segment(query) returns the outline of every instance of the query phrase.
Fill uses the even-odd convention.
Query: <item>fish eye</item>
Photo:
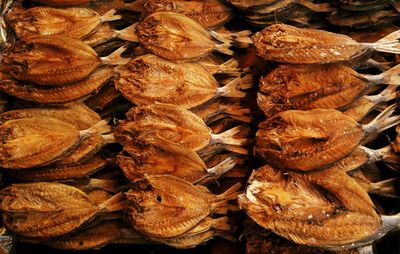
[[[157,196],[156,199],[158,202],[161,202],[162,200],[161,196]]]

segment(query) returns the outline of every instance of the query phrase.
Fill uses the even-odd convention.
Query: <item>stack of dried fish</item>
[[[235,0],[227,0],[233,5],[239,9],[243,17],[250,25],[258,27],[265,27],[265,26],[277,23],[286,23],[302,27],[306,26],[319,27],[323,26],[323,16],[320,17],[315,14],[331,12],[335,9],[328,0],[322,3],[314,3],[318,1],[308,0],[286,0],[282,1],[272,0],[252,1]]]
[[[378,106],[397,97],[396,90],[399,83],[399,65],[378,75],[361,75],[348,66],[357,66],[368,58],[368,53],[374,50],[393,53],[400,53],[396,48],[398,31],[374,43],[358,43],[346,36],[313,29],[298,28],[287,25],[277,24],[266,28],[252,37],[259,56],[265,59],[297,65],[281,65],[262,78],[258,99],[258,103],[268,119],[260,124],[256,137],[256,153],[269,164],[252,173],[245,193],[239,197],[239,204],[255,222],[265,228],[296,243],[336,250],[352,248],[367,245],[394,228],[398,227],[398,216],[392,217],[378,214],[377,209],[367,192],[389,196],[395,195],[394,178],[377,183],[373,183],[363,175],[368,172],[368,166],[380,160],[390,160],[398,157],[395,150],[390,146],[375,150],[366,147],[378,134],[400,123],[400,115],[395,115],[396,105],[386,106],[377,116],[374,109]],[[378,95],[366,95],[370,92],[377,93],[373,86],[381,86],[388,85]]]

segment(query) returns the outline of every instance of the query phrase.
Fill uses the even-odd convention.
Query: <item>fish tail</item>
[[[106,22],[118,20],[122,19],[122,15],[116,15],[114,14],[118,11],[115,9],[113,9],[109,11],[102,16],[100,18],[101,22]]]
[[[232,229],[232,227],[229,222],[229,217],[225,216],[220,217],[215,219],[213,219],[213,229],[224,231],[231,231]]]
[[[240,98],[244,97],[248,94],[244,92],[239,90],[239,86],[244,88],[244,89],[253,87],[253,82],[252,75],[246,75],[243,77],[238,77],[234,79],[224,86],[219,88],[218,87],[217,96],[225,97]]]
[[[110,132],[111,130],[110,126],[108,125],[108,121],[106,120],[102,120],[100,121],[88,129],[84,130],[80,132],[82,138],[85,138],[93,136],[98,134],[102,134]]]
[[[136,28],[139,23],[135,23],[121,30],[116,31],[116,37],[122,40],[128,41],[131,42],[138,42],[138,39],[136,33]]]
[[[399,179],[395,177],[393,178],[392,178],[377,182],[371,184],[371,187],[368,192],[374,194],[376,194],[382,196],[395,198],[399,198],[398,187],[399,183]]]
[[[249,140],[245,138],[246,139],[239,139],[234,137],[234,136],[247,128],[247,126],[243,125],[239,125],[241,126],[237,126],[219,134],[212,134],[212,141],[213,143],[217,143],[229,145],[237,145],[239,146],[248,144]]]
[[[112,132],[111,134],[103,135],[101,135],[103,139],[104,144],[108,144],[115,143],[117,142],[114,134]]]
[[[226,41],[230,41],[232,45],[233,46],[237,48],[248,48],[250,44],[252,46],[253,42],[250,37],[253,33],[249,30],[242,30],[244,31],[234,32],[225,32],[215,33],[214,35],[216,39],[222,41],[220,42]]]
[[[400,123],[400,115],[392,116],[392,115],[395,111],[397,109],[397,105],[396,103],[388,107],[383,111],[374,119],[371,122],[367,124],[362,127],[364,131],[368,134],[375,133],[379,133],[396,125]]]
[[[360,44],[370,49],[375,51],[387,53],[400,54],[400,47],[395,47],[399,45],[399,41],[396,39],[397,40],[387,41],[380,41],[373,43],[362,43]]]
[[[125,209],[126,206],[124,200],[124,194],[121,192],[118,193],[110,198],[100,205],[100,207],[104,210],[108,212],[113,212]]]
[[[384,84],[396,85],[400,85],[400,64],[382,73]]]
[[[128,63],[131,59],[132,58],[125,58],[121,56],[125,51],[128,47],[128,44],[122,46],[115,51],[109,55],[105,57],[101,57],[101,61],[103,65],[123,65]]]
[[[397,30],[389,34],[377,41],[378,42],[384,42],[398,40],[400,39],[400,30]]]
[[[89,190],[99,189],[107,191],[111,193],[117,193],[119,190],[119,182],[116,180],[104,180],[93,178],[92,178],[87,185],[86,189]]]
[[[217,199],[223,201],[228,202],[226,201],[232,200],[236,200],[239,194],[242,192],[238,191],[242,186],[242,184],[238,182],[232,186],[227,190],[223,193],[219,195],[217,195]]]
[[[231,59],[225,62],[218,66],[216,73],[222,73],[234,75],[239,75],[244,71],[240,68],[239,67],[239,63],[237,59],[233,58],[231,58]]]
[[[145,12],[144,5],[147,1],[148,0],[136,0],[136,1],[125,3],[123,7],[125,9],[136,12]]]
[[[309,0],[297,0],[296,3],[305,7],[315,12],[331,12],[335,10],[337,9],[331,5],[328,3],[316,4]]]
[[[235,167],[237,163],[236,164],[236,160],[234,156],[230,156],[232,157],[229,157],[220,163],[215,166],[211,168],[207,169],[207,171],[209,175],[214,177],[218,177]]]

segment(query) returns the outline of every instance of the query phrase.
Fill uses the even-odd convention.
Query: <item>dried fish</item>
[[[108,85],[103,87],[102,88],[96,95],[95,95],[89,98],[85,101],[85,104],[90,108],[94,110],[102,110],[109,105],[115,101],[122,97],[121,96],[120,92],[116,89],[114,85]]]
[[[166,239],[154,238],[151,239],[179,249],[184,249],[193,248],[211,239],[215,236],[220,236],[225,237],[225,235],[229,235],[229,233],[232,229],[229,223],[229,218],[226,216],[214,219],[208,217],[201,222],[192,229],[180,236]]]
[[[98,249],[116,240],[120,237],[121,231],[121,226],[119,222],[115,221],[105,221],[100,224],[83,230],[78,232],[55,238],[45,242],[45,244],[51,247],[56,249],[75,250],[79,250]]]
[[[220,26],[227,22],[232,18],[234,14],[232,9],[226,5],[223,1],[217,0],[204,1],[200,0],[193,0],[189,1],[185,0],[147,0],[145,1],[135,1],[139,3],[143,2],[143,7],[146,15],[148,15],[157,12],[165,11],[179,13],[183,14],[192,19],[198,23],[205,28],[212,28]]]
[[[84,4],[85,4],[91,1],[89,0],[35,0],[31,1],[33,2],[45,5],[54,6],[64,7],[77,5]]]
[[[339,26],[360,29],[366,29],[374,27],[383,26],[389,24],[398,19],[399,13],[395,10],[384,10],[375,12],[371,11],[366,13],[356,14],[353,12],[346,12],[342,10],[340,11],[336,11],[331,13],[328,17],[329,22],[335,26]]]
[[[389,35],[374,43],[359,43],[348,36],[315,29],[305,28],[297,28],[289,25],[277,24],[266,28],[252,37],[253,42],[257,50],[258,55],[267,60],[285,63],[302,64],[360,61],[373,51],[392,53],[399,54],[400,50],[395,46],[398,44],[399,32],[397,31]]]
[[[364,11],[369,11],[371,12],[381,10],[387,7],[390,7],[392,2],[396,2],[395,1],[385,0],[350,0],[352,1],[346,0],[336,0],[337,3],[342,9],[347,10],[359,12]]]
[[[167,104],[158,103],[152,105],[133,108],[126,113],[127,120],[120,123],[118,128],[120,132],[123,132],[133,130],[142,130],[147,135],[158,136],[170,141],[184,146],[195,151],[201,150],[209,145],[216,143],[236,145],[244,145],[247,143],[247,139],[240,139],[233,137],[238,133],[242,131],[245,127],[243,126],[238,126],[219,134],[212,134],[211,130],[206,125],[203,120],[193,113],[178,106]]]
[[[79,102],[72,102],[56,107],[52,106],[48,106],[33,108],[27,108],[15,110],[8,111],[4,113],[0,114],[0,123],[3,123],[9,120],[22,119],[20,118],[43,117],[51,117],[71,124],[82,130],[89,128],[97,123],[101,120],[100,116],[89,108],[84,104]]]
[[[299,244],[323,247],[340,247],[344,245],[349,245],[371,235],[380,229],[382,222],[381,217],[375,212],[373,204],[366,192],[349,176],[341,170],[325,170],[307,174],[289,173],[266,166],[253,173],[251,177],[245,194],[239,196],[239,202],[242,208],[246,209],[248,215],[260,225],[265,228],[270,229],[274,232]]]
[[[110,25],[108,23],[104,23],[94,33],[82,40],[85,42],[85,43],[92,47],[98,46],[112,39],[119,39],[127,41],[131,41],[136,42],[137,40],[136,36],[133,32],[136,26],[136,24],[127,27],[121,30],[116,30],[112,29]]]
[[[334,64],[332,65],[316,65],[308,66],[286,65],[281,65],[270,73],[262,78],[260,82],[261,87],[257,98],[258,104],[268,118],[282,111],[293,109],[300,109],[329,108],[341,110],[358,100],[362,96],[373,86],[381,84],[392,84],[396,85],[400,83],[399,74],[400,65],[378,75],[361,75],[351,68],[344,65]]]
[[[104,213],[116,211],[123,209],[124,205],[122,199],[122,193],[117,194],[101,205],[96,205],[85,193],[74,187],[59,183],[52,183],[41,182],[35,183],[14,184],[2,190],[0,208],[2,212],[3,220],[8,229],[17,234],[26,237],[37,237],[46,238],[60,236],[71,232],[81,227],[82,225]]]
[[[80,130],[73,125],[50,117],[33,117],[8,121],[0,126],[0,130],[2,142],[0,149],[0,166],[4,168],[14,169],[21,168],[27,168],[47,165],[61,159],[66,155],[72,152],[84,139],[97,134],[110,131],[106,121],[101,121],[86,130]]]
[[[171,12],[156,12],[147,17],[136,26],[136,34],[139,42],[148,50],[152,53],[161,57],[172,60],[194,60],[210,54],[212,51],[218,51],[225,54],[232,55],[233,51],[229,49],[232,46],[247,47],[251,41],[248,37],[251,33],[248,31],[243,31],[236,33],[230,33],[224,34],[206,30],[200,25],[185,15]]]
[[[86,99],[90,95],[97,92],[103,85],[113,77],[115,71],[110,67],[100,67],[91,74],[85,79],[71,84],[53,87],[45,86],[40,86],[29,84],[24,84],[9,78],[2,74],[3,79],[0,80],[0,91],[2,91],[20,99],[46,104],[63,104],[68,102]]]
[[[297,4],[302,5],[317,12],[319,11],[324,12],[328,12],[332,10],[332,9],[328,3],[319,4],[315,4],[312,0],[286,0],[282,1],[274,0],[249,0],[251,1],[245,0],[227,0],[232,4],[239,8],[244,9],[248,9],[257,12],[261,9],[270,8],[269,13],[285,7],[292,4]]]
[[[125,193],[127,198],[128,214],[129,221],[136,230],[151,237],[160,238],[170,238],[182,235],[193,228],[210,215],[216,213],[221,214],[225,214],[231,207],[228,202],[237,198],[238,192],[236,191],[240,188],[240,184],[235,185],[221,195],[213,195],[207,188],[200,186],[195,186],[177,177],[166,175],[154,175],[152,176],[145,176],[142,180],[137,180],[131,190]]]
[[[240,103],[232,102],[224,102],[216,100],[215,101],[211,101],[205,104],[198,107],[192,108],[191,111],[204,120],[204,122],[208,125],[217,121],[224,118],[231,118],[241,122],[248,123],[252,122],[254,117],[251,112],[250,108]]]
[[[31,82],[36,84],[45,85],[63,85],[80,81],[85,78],[102,65],[116,65],[128,63],[130,58],[122,58],[121,55],[125,50],[126,46],[120,48],[110,55],[106,57],[99,57],[93,49],[80,40],[57,35],[48,35],[29,39],[25,41],[17,43],[14,47],[7,50],[4,54],[4,62],[2,68],[5,74],[9,74],[18,80]]]
[[[303,171],[308,171],[326,167],[349,155],[353,150],[360,146],[361,142],[369,135],[375,133],[379,133],[399,123],[400,116],[390,116],[394,113],[395,105],[389,107],[368,124],[362,125],[357,122],[343,113],[339,111],[331,109],[315,109],[307,111],[291,110],[280,113],[260,124],[257,134],[257,141],[256,150],[261,157],[277,168],[291,169]]]
[[[109,162],[101,156],[97,155],[92,158],[84,162],[76,164],[48,166],[47,167],[33,168],[21,170],[8,171],[8,176],[12,179],[20,181],[55,181],[85,177],[95,173],[105,167]]]
[[[11,24],[18,38],[23,40],[32,37],[39,36],[52,35],[56,34],[79,39],[85,38],[97,30],[102,23],[111,21],[121,19],[121,15],[115,15],[115,9],[101,16],[96,12],[87,8],[62,8],[40,7],[42,6],[25,9],[14,8],[12,12],[8,16],[8,20]]]
[[[159,102],[173,104],[187,109],[195,107],[213,99],[220,97],[231,97],[240,98],[246,96],[245,92],[239,90],[238,86],[251,87],[252,79],[251,75],[236,78],[221,88],[216,79],[205,69],[199,65],[194,63],[186,63],[178,64],[158,57],[153,55],[144,55],[132,60],[127,64],[119,68],[117,77],[115,80],[115,86],[122,94],[126,98],[133,103],[140,106],[153,104]]]

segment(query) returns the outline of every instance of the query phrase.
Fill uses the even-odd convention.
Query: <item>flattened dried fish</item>
[[[247,144],[247,139],[243,139],[235,138],[234,136],[245,128],[244,126],[238,126],[219,134],[213,134],[210,128],[205,124],[203,120],[193,113],[176,105],[157,103],[152,105],[133,108],[126,114],[127,120],[120,123],[118,128],[120,132],[135,130],[140,130],[147,135],[158,136],[175,143],[177,143],[195,151],[200,150],[210,145],[215,143],[237,145],[241,146]]]
[[[332,65],[315,65],[309,66],[281,65],[270,73],[262,78],[260,82],[261,87],[257,98],[258,104],[268,118],[282,111],[293,109],[298,109],[329,108],[341,110],[358,100],[361,96],[367,93],[368,89],[375,85],[384,84],[400,84],[399,73],[400,65],[378,75],[361,75],[351,68],[344,65],[334,64]]]
[[[18,80],[31,82],[36,84],[45,85],[63,85],[79,81],[85,78],[102,65],[115,65],[128,63],[130,59],[120,57],[127,47],[125,45],[107,57],[99,57],[93,49],[83,42],[79,40],[58,35],[48,35],[29,39],[18,43],[4,53],[4,62],[2,68],[5,74],[9,74]]]
[[[195,186],[177,177],[166,175],[155,175],[151,176],[146,176],[144,179],[136,181],[132,189],[125,193],[127,198],[128,214],[129,221],[136,230],[151,237],[160,238],[172,238],[183,234],[190,230],[210,215],[216,213],[225,213],[229,208],[228,202],[237,198],[238,192],[236,191],[240,188],[240,184],[232,186],[229,190],[219,195],[213,195],[207,188],[200,186]]]
[[[122,17],[119,15],[115,15],[115,9],[102,16],[90,9],[86,8],[63,8],[65,9],[46,7],[34,7],[29,9],[15,9],[9,14],[8,18],[18,38],[23,39],[27,39],[31,37],[57,34],[79,39],[86,37],[91,34],[104,22],[116,20]]]
[[[115,221],[105,221],[100,224],[78,232],[55,238],[45,242],[45,244],[51,247],[56,249],[75,250],[79,250],[98,249],[116,240],[120,237],[121,231],[121,226],[119,222]]]
[[[74,126],[66,122],[61,121],[54,118],[44,117],[33,117],[8,121],[0,126],[0,130],[2,143],[0,147],[0,166],[4,168],[9,168],[13,169],[20,168],[27,168],[47,165],[55,161],[62,159],[62,157],[72,152],[84,139],[97,134],[110,131],[106,121],[101,121],[88,129],[81,131]]]
[[[0,123],[3,123],[9,120],[19,119],[23,118],[40,117],[51,117],[71,124],[82,130],[89,128],[101,120],[100,116],[95,112],[89,108],[85,104],[78,102],[71,102],[58,107],[52,107],[50,106],[34,108],[28,108],[8,111],[0,115]]]
[[[101,156],[97,155],[87,161],[76,164],[73,164],[57,166],[58,165],[38,168],[33,168],[21,170],[9,171],[8,176],[12,179],[20,181],[55,181],[85,177],[89,176],[100,170],[105,167],[109,162]]]
[[[184,63],[178,64],[158,57],[153,55],[145,55],[134,59],[127,64],[118,69],[118,75],[115,81],[115,86],[122,94],[126,98],[133,103],[140,106],[153,104],[159,102],[173,104],[188,109],[198,106],[212,99],[220,97],[233,97],[238,98],[246,96],[246,93],[241,91],[238,86],[251,86],[252,79],[251,75],[236,78],[226,85],[221,87],[216,79],[205,69],[199,65],[194,63]]]
[[[325,167],[345,157],[358,147],[362,141],[372,133],[378,133],[395,125],[400,122],[400,116],[391,116],[395,109],[395,104],[385,110],[381,114],[368,124],[362,125],[357,122],[343,113],[339,111],[331,109],[315,109],[307,111],[291,110],[280,113],[260,124],[257,134],[257,141],[256,150],[261,157],[277,168],[292,169],[303,171],[308,171]]]
[[[0,193],[1,197],[0,210],[2,211],[3,221],[9,230],[17,234],[26,237],[36,237],[45,238],[54,237],[66,234],[81,227],[83,224],[93,219],[101,213],[117,211],[123,209],[122,193],[117,194],[101,205],[96,205],[85,193],[74,187],[59,183],[52,183],[41,182],[35,183],[14,184],[4,189]]]
[[[33,0],[33,2],[45,5],[53,6],[57,6],[61,7],[78,5],[83,4],[90,2],[90,0]]]
[[[358,241],[373,234],[381,228],[382,221],[379,215],[375,212],[373,204],[366,192],[352,178],[342,171],[338,170],[325,170],[308,174],[286,173],[267,166],[254,172],[249,181],[250,182],[245,194],[239,196],[239,202],[242,208],[246,209],[248,215],[260,225],[265,228],[270,229],[274,232],[299,244],[303,244],[324,247],[341,247]]]
[[[249,38],[247,37],[250,33],[246,31],[239,32],[235,34],[219,34],[213,31],[209,32],[193,20],[182,14],[167,12],[158,12],[150,15],[137,25],[136,30],[136,34],[139,42],[148,50],[152,53],[161,57],[172,60],[194,60],[207,55],[214,51],[218,51],[230,55],[234,54],[229,48],[233,45],[243,47],[247,47],[250,42]]]
[[[45,86],[47,87],[28,84],[24,84],[9,78],[2,74],[3,79],[0,80],[0,91],[2,91],[20,99],[46,104],[63,104],[68,102],[80,100],[84,99],[92,94],[97,92],[103,85],[113,77],[114,73],[113,69],[110,67],[101,67],[96,70],[87,78],[71,84],[54,87]]]
[[[193,0],[189,1],[185,0],[146,0],[143,5],[146,15],[162,11],[166,11],[184,14],[185,15],[194,20],[202,26],[206,28],[211,28],[220,26],[229,21],[233,16],[233,10],[226,5],[223,1],[217,0],[201,1],[203,0]]]
[[[301,64],[324,63],[359,61],[372,51],[400,54],[400,50],[395,46],[398,44],[399,32],[397,31],[374,43],[359,43],[347,36],[333,33],[321,30],[306,28],[297,28],[289,25],[277,24],[266,28],[252,37],[252,39],[257,50],[258,55],[267,60],[285,63]],[[390,40],[386,39],[390,36]]]

